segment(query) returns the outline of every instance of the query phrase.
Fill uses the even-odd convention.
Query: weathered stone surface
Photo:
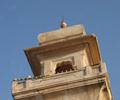
[[[42,33],[41,32],[38,36],[38,41],[41,45],[45,44],[49,44],[53,42],[57,42],[62,39],[67,39],[68,37],[68,39],[75,36],[81,36],[86,34],[85,30],[84,29],[83,25],[75,25],[70,27],[64,28],[62,28],[58,30],[48,32]]]
[[[100,91],[102,86],[98,85],[100,84],[95,84],[93,85],[86,86],[82,87],[79,87],[75,88],[62,91],[53,93],[47,94],[44,96],[44,100],[109,100],[110,99],[108,97],[104,96],[102,96],[102,99],[100,99],[100,95],[101,95]],[[102,92],[104,95],[103,91]],[[108,99],[106,99],[107,97]]]

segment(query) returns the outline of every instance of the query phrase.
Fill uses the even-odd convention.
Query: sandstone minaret
[[[105,63],[102,59],[100,53],[97,39],[95,35],[87,35],[83,26],[84,25],[78,25],[68,26],[64,21],[60,23],[62,24],[60,29],[48,32],[42,33],[38,35],[38,39],[39,45],[36,47],[31,48],[27,49],[24,50],[31,68],[34,75],[35,76],[29,76],[25,78],[21,79],[14,80],[12,86],[12,94],[14,98],[14,100],[113,100],[112,97],[109,81],[109,79]]]

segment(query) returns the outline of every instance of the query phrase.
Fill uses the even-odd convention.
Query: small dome
[[[60,27],[62,28],[66,28],[68,26],[66,22],[63,20],[62,19]]]

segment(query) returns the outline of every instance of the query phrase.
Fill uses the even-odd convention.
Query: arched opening
[[[62,62],[57,64],[56,67],[55,71],[56,75],[58,73],[67,72],[73,70],[74,70],[73,66],[71,61],[64,61]]]

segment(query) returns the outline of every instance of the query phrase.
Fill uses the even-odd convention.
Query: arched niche
[[[56,64],[55,74],[56,73],[57,74],[58,73],[67,72],[73,70],[74,70],[73,65],[71,61],[63,61],[61,62]]]

